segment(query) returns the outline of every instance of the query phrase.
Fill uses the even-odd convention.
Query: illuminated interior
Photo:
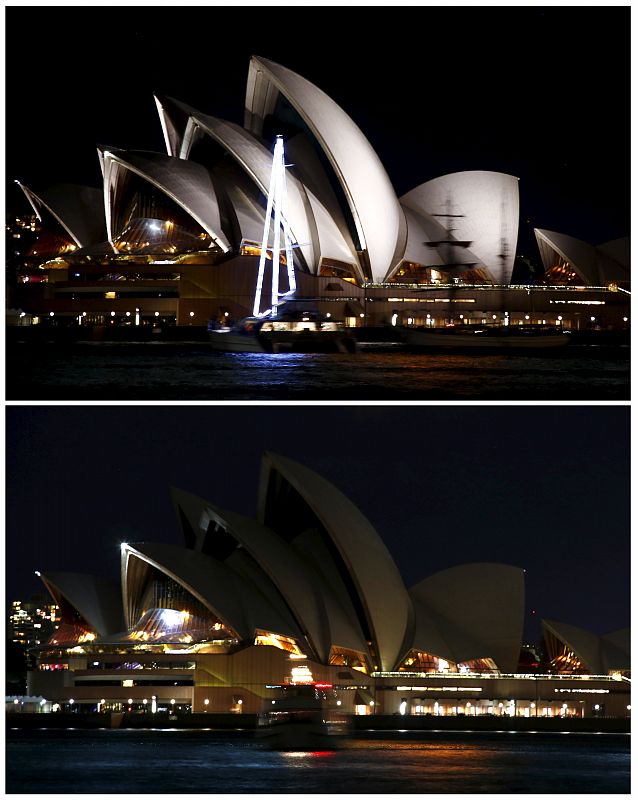
[[[236,640],[236,634],[232,631],[200,601],[185,588],[164,573],[139,559],[135,558],[130,565],[135,573],[135,590],[131,599],[132,620],[135,620],[127,637],[129,640],[156,644],[167,643],[180,643],[189,645],[198,642],[216,640]]]
[[[187,250],[200,250],[215,246],[212,238],[182,207],[142,178],[129,170],[118,169],[116,187],[111,187],[112,229],[113,243],[118,251],[128,253],[146,252],[171,253]]]
[[[129,635],[129,640],[148,641],[156,643],[173,642],[189,643],[214,638],[221,638],[225,634],[229,635],[222,624],[218,621],[214,621],[210,613],[199,614],[188,611],[165,608],[155,608],[146,612],[138,622],[135,628]]]
[[[80,616],[76,612],[75,619],[63,619],[58,627],[51,636],[47,644],[58,645],[74,645],[92,641],[96,638],[96,634]]]
[[[363,653],[340,647],[332,647],[330,652],[329,665],[348,667],[368,675],[368,667]]]
[[[551,671],[559,673],[574,674],[586,673],[587,670],[578,657],[567,645],[555,636],[547,631],[545,633],[545,643]]]
[[[398,668],[398,671],[420,672],[449,673],[455,673],[458,671],[455,663],[425,652],[418,650],[411,650],[407,657],[401,663]]]
[[[485,673],[496,674],[500,672],[495,662],[490,658],[479,658],[457,663],[457,668],[460,673],[468,672],[469,673]]]
[[[302,655],[302,651],[294,639],[270,632],[262,631],[256,631],[254,645],[261,645],[272,646],[296,655]]]
[[[557,262],[545,271],[545,281],[553,285],[572,284],[580,284],[582,281],[569,262],[559,256]]]
[[[356,273],[352,265],[334,259],[322,258],[318,274],[322,277],[333,277],[340,278],[355,285],[359,283]]]
[[[185,250],[200,250],[209,248],[212,243],[211,237],[203,231],[199,232],[177,225],[171,220],[148,218],[134,218],[125,228],[120,235],[114,238],[113,243],[116,249],[122,253],[142,253],[149,252],[165,254],[176,254]]]
[[[404,261],[387,281],[389,283],[403,283],[426,284],[449,283],[449,278],[448,274],[442,271],[413,262]]]
[[[241,245],[240,252],[241,255],[257,256],[258,258],[261,254],[261,244],[246,242]],[[287,264],[285,251],[282,251],[280,255],[280,264],[285,265]],[[272,261],[272,249],[266,249],[266,258]]]

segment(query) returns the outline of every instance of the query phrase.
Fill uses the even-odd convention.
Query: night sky
[[[242,123],[249,56],[258,54],[293,69],[327,92],[358,124],[380,156],[399,196],[431,178],[450,172],[474,169],[503,171],[520,177],[521,229],[518,252],[538,257],[532,231],[535,226],[561,231],[596,244],[629,234],[630,156],[630,7],[418,7],[314,7],[156,6],[14,7],[6,8],[6,89],[8,210],[28,211],[25,199],[10,182],[15,178],[35,187],[57,182],[101,184],[96,144],[165,151],[152,91],[156,90],[182,100],[207,113]]]
[[[119,543],[153,541],[183,544],[168,490],[173,485],[192,492],[226,509],[254,515],[261,453],[268,449],[298,460],[333,482],[362,510],[383,538],[408,586],[441,569],[471,561],[494,561],[526,568],[528,614],[527,636],[537,641],[540,629],[532,621],[545,617],[604,633],[629,625],[630,594],[629,481],[629,408],[596,406],[233,406],[7,407],[7,599],[24,598],[43,589],[33,570],[89,572],[119,580]]]

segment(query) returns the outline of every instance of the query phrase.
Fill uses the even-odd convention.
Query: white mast
[[[260,306],[272,213],[274,207],[274,238],[272,252],[271,316],[276,316],[280,299],[279,286],[280,252],[285,249],[289,291],[293,293],[296,289],[292,251],[291,235],[288,220],[287,197],[283,138],[278,134],[275,143],[262,242],[260,254],[259,268],[253,310],[254,316],[264,316],[268,311],[260,312]],[[280,247],[282,229],[283,227],[284,248]]]

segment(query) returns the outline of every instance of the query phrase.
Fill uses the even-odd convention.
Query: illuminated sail
[[[280,252],[285,249],[289,291],[292,294],[296,289],[296,284],[292,254],[292,247],[288,217],[284,151],[284,145],[282,136],[277,136],[275,143],[260,257],[257,283],[253,309],[254,316],[265,315],[268,311],[260,312],[261,299],[271,220],[274,211],[272,258],[271,316],[276,316],[281,296],[279,290]],[[280,248],[282,232],[285,246]]]

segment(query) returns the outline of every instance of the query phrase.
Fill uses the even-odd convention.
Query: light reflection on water
[[[588,736],[517,733],[513,735],[424,733],[416,740],[394,732],[375,739],[351,739],[338,751],[276,752],[265,749],[248,734],[195,731],[112,730],[72,731],[9,731],[7,739],[7,791],[11,793],[335,793],[358,794],[395,793],[621,793],[629,791],[629,735]]]
[[[629,348],[609,349],[578,347],[544,356],[507,354],[436,354],[389,351],[364,351],[354,354],[231,354],[212,351],[202,344],[102,344],[68,347],[14,345],[7,354],[7,398],[16,400],[25,399],[252,400],[305,400],[478,399],[617,400],[629,398]]]

